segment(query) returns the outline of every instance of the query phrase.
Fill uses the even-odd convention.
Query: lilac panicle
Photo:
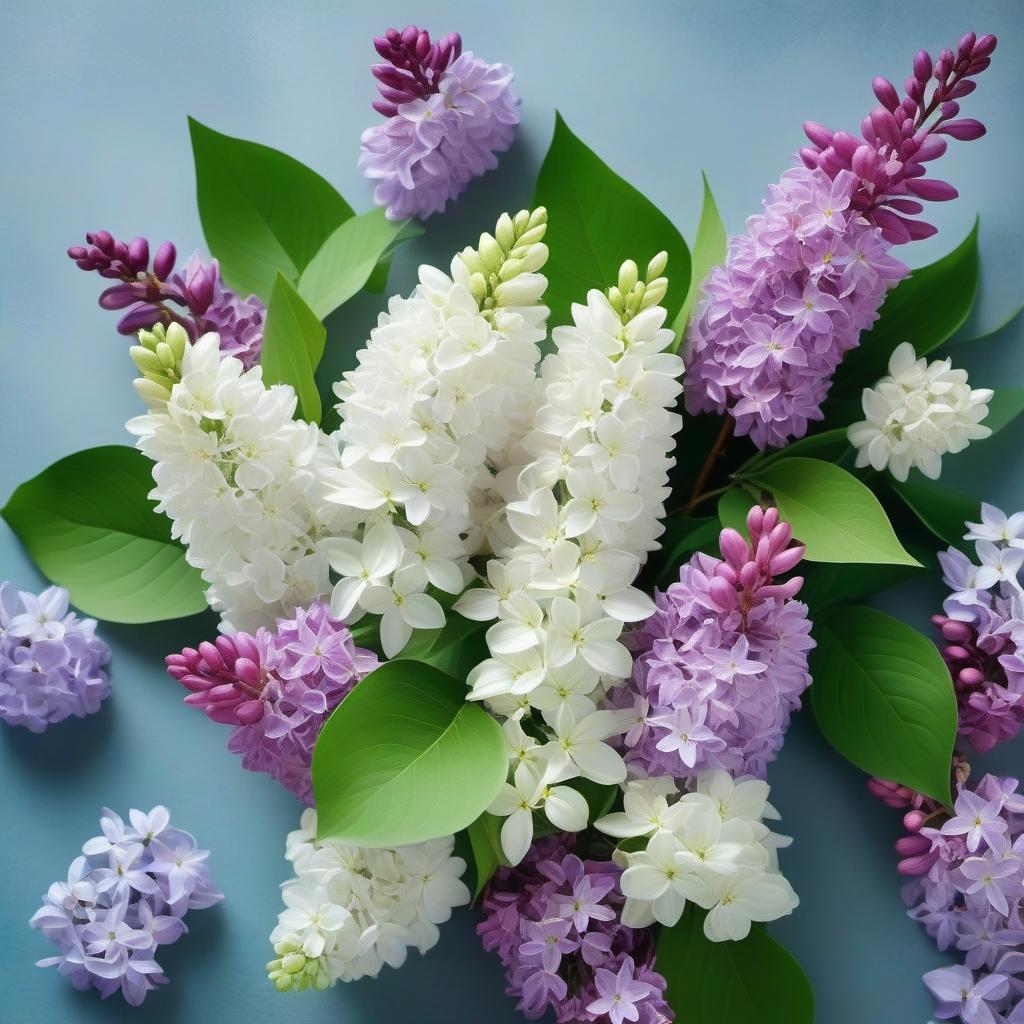
[[[764,778],[766,767],[779,750],[792,713],[809,683],[808,652],[813,646],[806,606],[795,599],[803,578],[776,579],[796,567],[806,549],[792,542],[792,528],[779,520],[777,509],[753,507],[748,515],[749,542],[732,528],[721,531],[722,560],[698,552],[680,569],[680,581],[655,594],[656,612],[633,632],[628,641],[635,654],[631,680],[608,695],[613,707],[634,709],[637,723],[624,737],[624,758],[634,774],[688,779],[709,768],[723,768],[735,778],[750,775]],[[681,746],[672,740],[684,728],[691,741]]]
[[[872,88],[880,104],[861,122],[862,139],[809,121],[804,127],[811,144],[799,152],[806,167],[823,169],[833,179],[844,171],[852,171],[858,179],[849,206],[876,224],[890,243],[897,244],[934,235],[936,227],[914,217],[923,211],[922,201],[946,201],[957,197],[957,190],[945,181],[927,178],[925,164],[944,155],[948,138],[969,142],[985,134],[985,126],[975,119],[959,117],[961,100],[976,89],[974,78],[988,67],[997,42],[995,35],[965,34],[954,51],[946,48],[935,61],[922,49],[914,58],[912,74],[906,79],[902,98],[893,84],[883,77],[875,77]]]
[[[461,37],[453,33],[432,44],[428,32],[411,25],[401,32],[393,28],[373,42],[378,52],[388,63],[373,66],[381,98],[373,106],[388,119],[363,132],[358,167],[370,179],[376,181],[374,200],[386,208],[387,218],[398,221],[413,216],[426,219],[464,191],[470,180],[497,166],[496,153],[509,149],[519,121],[519,99],[511,92],[512,70],[505,64],[489,64],[462,50]]]
[[[356,646],[345,623],[332,617],[326,604],[319,601],[290,618],[278,620],[275,632],[261,629],[254,635],[237,632],[166,657],[169,674],[191,691],[185,702],[204,711],[212,720],[234,726],[227,747],[241,756],[245,769],[267,772],[304,802],[312,806],[311,760],[316,739],[326,719],[354,685],[378,665],[375,654]]]
[[[621,871],[613,862],[582,859],[575,851],[575,836],[560,834],[536,841],[517,868],[500,867],[485,892],[482,904],[484,919],[476,928],[486,950],[496,952],[506,970],[507,993],[518,1000],[517,1006],[529,1020],[538,1019],[551,1010],[559,1024],[594,1022],[616,1024],[623,1019],[601,1008],[601,999],[617,976],[627,979],[634,1016],[624,1018],[644,1024],[666,1024],[675,1018],[665,999],[666,981],[656,972],[653,937],[649,929],[633,929],[620,923],[623,899],[617,882]]]
[[[104,667],[110,661],[110,649],[95,633],[96,623],[94,619],[80,619],[68,610],[69,598],[67,589],[53,586],[38,595],[16,591],[8,581],[0,584],[0,718],[9,725],[20,725],[36,733],[71,716],[82,718],[97,711],[111,692]]]
[[[179,271],[174,269],[177,257],[174,245],[166,241],[157,248],[151,264],[149,242],[141,237],[127,243],[115,239],[108,231],[87,233],[86,245],[69,247],[68,256],[83,270],[97,272],[101,277],[120,282],[106,289],[99,298],[100,307],[111,310],[126,310],[118,325],[119,333],[130,335],[159,323],[177,322],[183,326],[193,342],[204,333],[215,332],[220,336],[222,354],[239,358],[247,369],[258,363],[261,355],[265,306],[256,296],[241,297],[225,285],[216,260],[204,261],[195,253]]]

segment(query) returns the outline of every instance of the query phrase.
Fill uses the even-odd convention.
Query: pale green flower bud
[[[499,244],[504,252],[511,252],[516,245],[517,235],[513,222],[507,213],[503,213],[499,218],[495,231],[495,236]]]
[[[478,252],[489,273],[498,273],[505,258],[505,252],[494,237],[485,233],[480,236]]]
[[[649,283],[655,278],[659,277],[664,273],[668,260],[668,255],[666,251],[661,251],[649,262],[645,279]]]
[[[635,262],[631,260],[627,260],[620,267],[618,278],[618,290],[623,294],[631,293],[638,281],[639,275],[638,267]]]

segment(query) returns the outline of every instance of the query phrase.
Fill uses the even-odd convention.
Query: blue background
[[[932,210],[942,233],[903,252],[913,265],[929,262],[958,243],[980,211],[984,282],[967,338],[999,323],[1024,297],[1021,99],[1024,94],[1024,9],[1014,0],[952,4],[856,0],[842,5],[811,2],[567,3],[552,2],[375,4],[238,2],[110,5],[17,1],[7,6],[2,86],[4,247],[0,253],[0,366],[0,502],[23,480],[74,449],[128,441],[122,424],[138,411],[126,341],[114,333],[114,317],[95,306],[100,280],[77,272],[62,253],[89,228],[175,241],[183,254],[202,247],[185,118],[188,113],[223,131],[279,147],[325,174],[359,210],[370,208],[370,189],[354,169],[360,131],[372,121],[371,35],[414,19],[439,33],[458,29],[471,50],[514,66],[525,119],[513,152],[397,259],[388,291],[408,291],[418,262],[444,263],[502,211],[527,204],[558,106],[576,132],[692,236],[698,213],[700,170],[707,170],[729,230],[738,231],[801,141],[804,118],[853,129],[873,102],[869,81],[880,72],[901,83],[918,46],[935,53],[969,28],[1002,36],[994,63],[965,105],[991,129],[985,140],[952,146],[941,170],[963,193],[960,201]],[[497,961],[480,950],[469,911],[457,914],[433,952],[393,973],[318,995],[278,996],[265,981],[266,939],[280,906],[277,885],[288,875],[282,840],[297,819],[297,805],[266,777],[245,773],[225,748],[226,732],[187,708],[162,669],[162,655],[211,635],[209,618],[144,627],[100,626],[113,651],[113,696],[98,716],[57,726],[41,737],[0,728],[0,1023],[137,1020],[204,1024],[230,1018],[269,1022],[517,1021]],[[803,901],[798,913],[771,929],[803,963],[817,990],[820,1024],[925,1024],[931,1007],[918,978],[945,960],[902,911],[890,843],[898,836],[898,816],[867,797],[862,776],[827,748],[803,713],[769,779],[794,845],[783,862]],[[100,805],[148,808],[159,801],[212,852],[211,867],[227,898],[220,907],[191,916],[192,935],[159,953],[172,982],[138,1010],[75,992],[53,973],[31,967],[50,947],[26,925],[42,894],[96,829]],[[1020,429],[983,443],[949,464],[947,478],[992,501],[1024,507]],[[979,384],[1024,383],[1021,321],[981,346],[956,352]],[[382,298],[360,295],[330,323],[336,349],[366,337]],[[923,629],[942,594],[939,581],[887,596],[883,603]],[[0,525],[0,576],[32,590],[44,583],[6,526]],[[1007,772],[1021,769],[1019,742],[987,761]]]

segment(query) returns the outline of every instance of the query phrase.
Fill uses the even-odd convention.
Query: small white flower
[[[385,579],[397,570],[405,556],[405,548],[397,531],[388,523],[378,523],[368,530],[362,542],[349,539],[332,539],[325,544],[325,551],[332,568],[343,577],[334,587],[331,602],[332,615],[340,619],[348,619],[367,589],[381,585]]]
[[[681,845],[671,833],[659,832],[649,842],[646,850],[629,855],[627,867],[620,879],[621,890],[627,898],[650,902],[650,912],[658,922],[668,927],[674,926],[680,919],[687,900],[692,900],[702,906],[709,905],[712,899],[710,887],[703,877],[683,858]]]
[[[740,941],[748,936],[752,922],[769,922],[789,914],[798,906],[799,900],[788,881],[780,875],[742,868],[734,874],[720,877],[714,884],[714,906],[709,912],[704,923],[704,932],[708,939],[715,942],[726,941]]]
[[[580,606],[565,598],[554,598],[549,609],[546,650],[548,663],[555,667],[568,664],[578,655],[596,671],[618,678],[626,678],[632,670],[632,659],[627,649],[616,641],[622,631],[622,622],[605,617],[586,624],[581,622]]]
[[[423,592],[426,586],[426,576],[422,569],[417,566],[400,570],[388,584],[377,584],[368,588],[361,597],[363,607],[368,611],[381,615],[380,634],[383,651],[388,658],[394,658],[408,642],[414,629],[440,629],[445,621],[443,610],[436,600]]]
[[[620,754],[605,742],[609,737],[621,735],[630,726],[629,712],[604,710],[591,712],[579,720],[565,703],[554,711],[546,712],[544,717],[555,736],[550,746],[553,750],[553,762],[565,765],[571,764],[582,777],[603,784],[617,784],[626,780],[626,767]]]

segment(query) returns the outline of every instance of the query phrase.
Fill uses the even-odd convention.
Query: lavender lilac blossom
[[[749,435],[758,448],[781,447],[806,433],[810,421],[820,420],[835,369],[876,319],[887,290],[907,274],[907,268],[888,253],[889,246],[929,236],[936,229],[912,217],[923,210],[922,200],[949,200],[958,194],[947,182],[925,178],[925,163],[944,154],[947,137],[968,140],[980,137],[985,128],[973,119],[958,119],[958,101],[976,88],[973,78],[987,67],[997,39],[967,34],[955,54],[946,49],[935,63],[923,50],[917,55],[903,101],[889,81],[876,77],[873,88],[882,105],[863,121],[863,140],[810,123],[804,127],[815,146],[800,150],[801,166],[790,168],[768,192],[763,213],[747,220],[747,233],[731,240],[726,265],[714,269],[702,286],[705,297],[690,332],[687,350],[686,407],[692,413],[713,411],[733,415],[737,435]],[[926,88],[931,77],[936,83],[929,97]]]
[[[485,892],[482,907],[486,919],[476,928],[486,950],[496,952],[506,969],[507,993],[518,999],[517,1006],[528,1019],[538,1019],[551,1009],[559,1023],[578,1022],[665,1024],[675,1018],[664,997],[666,982],[656,971],[651,931],[623,926],[619,920],[624,900],[617,885],[621,870],[612,862],[583,859],[574,852],[574,836],[556,835],[537,841],[517,868],[500,868]]]
[[[155,957],[160,946],[175,942],[188,930],[184,920],[187,910],[208,908],[224,897],[210,879],[206,862],[209,851],[198,849],[193,835],[171,826],[167,808],[157,805],[148,814],[131,809],[128,825],[112,810],[104,809],[100,822],[103,834],[87,841],[69,869],[66,881],[53,882],[30,923],[60,950],[58,955],[38,961],[37,966],[55,966],[79,991],[95,987],[104,999],[120,990],[128,1004],[139,1006],[149,992],[168,981]]]
[[[355,645],[346,623],[332,617],[326,604],[319,600],[290,618],[278,620],[276,630],[224,635],[166,658],[169,674],[192,692],[184,701],[203,710],[212,720],[234,726],[227,749],[241,756],[246,770],[267,772],[306,804],[312,806],[311,760],[316,739],[326,719],[357,682],[378,666],[376,655]]]
[[[719,539],[723,560],[699,552],[680,568],[680,581],[655,594],[656,611],[628,639],[635,656],[631,681],[611,691],[611,706],[636,710],[636,724],[624,737],[624,758],[633,775],[691,778],[708,768],[722,768],[735,778],[751,775],[761,778],[780,747],[791,716],[810,680],[807,652],[814,647],[806,606],[794,599],[803,582],[801,576],[778,582],[776,578],[796,567],[806,548],[792,543],[792,528],[779,520],[777,509],[753,507],[748,516],[749,543],[736,530],[724,529]]]
[[[164,242],[157,249],[151,263],[149,241],[140,237],[126,243],[115,239],[109,232],[99,231],[86,234],[86,245],[69,247],[68,256],[83,270],[97,272],[101,277],[121,282],[108,288],[99,297],[101,308],[127,311],[118,323],[118,331],[126,336],[158,324],[180,323],[193,342],[208,332],[219,334],[222,354],[239,358],[247,370],[260,361],[266,308],[255,295],[243,298],[227,287],[221,277],[217,259],[205,262],[195,253],[179,271],[174,269],[177,256],[173,243]]]
[[[463,192],[471,179],[497,166],[496,153],[509,149],[519,121],[519,99],[511,92],[512,70],[505,64],[488,64],[463,49],[460,36],[453,33],[432,44],[428,32],[411,25],[400,32],[393,28],[373,42],[384,63],[372,68],[382,98],[372,105],[388,120],[363,132],[358,167],[369,178],[376,181],[374,200],[385,208],[388,219],[396,221],[415,216],[425,220]]]
[[[41,733],[50,725],[72,716],[80,718],[96,712],[111,692],[104,667],[110,661],[110,649],[95,633],[96,623],[94,619],[80,619],[68,609],[69,595],[67,590],[53,585],[38,595],[16,591],[8,581],[0,584],[0,718],[9,725],[21,725],[35,733]]]

